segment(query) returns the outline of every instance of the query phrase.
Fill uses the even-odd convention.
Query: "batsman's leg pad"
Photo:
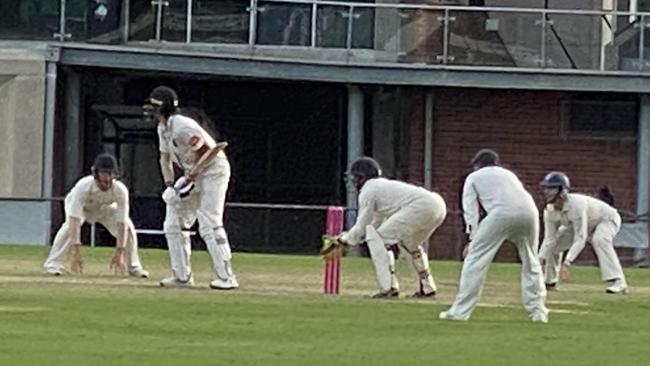
[[[366,240],[374,267],[378,284],[382,291],[386,291],[390,290],[392,284],[391,257],[393,266],[394,268],[394,256],[390,255],[382,238],[377,232],[375,228],[371,225],[366,226]]]
[[[200,233],[205,243],[213,261],[214,269],[220,279],[226,280],[233,276],[231,265],[232,254],[226,231],[223,227],[211,228],[200,228]]]
[[[415,250],[409,252],[408,262],[414,277],[419,285],[418,288],[419,292],[425,294],[436,292],[437,288],[432,275],[431,274],[427,254],[422,246],[418,246]]]
[[[165,235],[167,241],[170,258],[171,266],[175,277],[182,282],[190,281],[191,276],[191,267],[190,263],[191,247],[189,237],[190,237],[189,232],[184,232],[178,231],[176,232],[166,232]]]

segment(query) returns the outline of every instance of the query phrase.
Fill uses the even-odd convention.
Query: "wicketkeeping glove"
[[[322,235],[323,245],[320,253],[326,259],[337,257],[341,257],[346,254],[347,244],[339,240],[338,236],[326,235]]]

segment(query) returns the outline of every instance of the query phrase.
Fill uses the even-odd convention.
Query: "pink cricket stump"
[[[338,294],[340,287],[340,257],[334,257],[326,260],[324,272],[323,290],[325,294]],[[344,215],[344,208],[339,206],[331,206],[327,208],[326,225],[326,234],[331,235],[338,235],[343,231]]]

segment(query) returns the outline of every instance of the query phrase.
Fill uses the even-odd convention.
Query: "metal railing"
[[[245,0],[229,3],[210,1],[123,0],[120,14],[108,14],[103,10],[86,8],[81,17],[67,7],[73,2],[60,0],[58,30],[53,36],[60,42],[79,42],[133,44],[170,48],[190,46],[220,54],[243,54],[253,57],[270,56],[291,60],[315,60],[349,64],[439,67],[469,66],[474,67],[561,70],[565,72],[604,72],[645,73],[650,71],[650,53],[645,45],[650,13],[634,13],[611,10],[579,10],[371,3],[311,0]],[[116,26],[107,30],[91,24],[100,20],[112,19]]]

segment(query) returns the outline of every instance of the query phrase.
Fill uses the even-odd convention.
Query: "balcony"
[[[52,42],[62,47],[87,47],[97,49],[137,49],[141,52],[187,54],[230,59],[271,60],[307,64],[427,69],[525,71],[558,73],[639,75],[650,73],[650,13],[633,13],[610,10],[572,10],[430,5],[307,0],[66,0],[48,2],[24,0],[9,6],[9,13],[1,16],[0,39],[37,40]]]

